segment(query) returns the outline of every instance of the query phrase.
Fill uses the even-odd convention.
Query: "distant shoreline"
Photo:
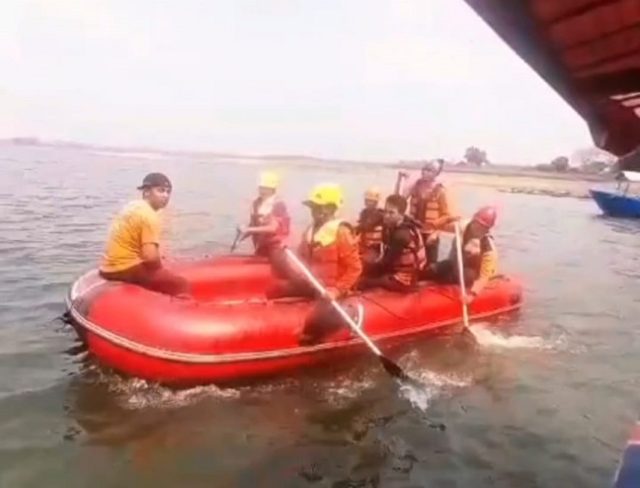
[[[152,154],[165,157],[178,156],[210,158],[233,160],[251,160],[267,162],[278,162],[306,166],[317,164],[336,166],[368,167],[374,165],[400,171],[419,171],[419,163],[403,164],[396,162],[381,162],[335,159],[301,155],[253,155],[207,151],[170,150],[147,147],[124,147],[97,145],[64,141],[45,141],[35,138],[25,137],[19,138],[0,139],[0,146],[35,147],[107,152],[118,154],[147,155]],[[611,174],[594,174],[577,171],[561,172],[543,171],[530,166],[506,165],[492,165],[481,167],[476,167],[469,165],[445,164],[445,172],[452,173],[482,175],[498,177],[530,178],[571,181],[606,182],[613,179]]]

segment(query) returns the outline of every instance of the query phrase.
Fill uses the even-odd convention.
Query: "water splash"
[[[366,377],[359,380],[356,380],[347,378],[333,381],[328,385],[324,386],[325,391],[324,396],[329,403],[335,406],[339,406],[346,401],[354,399],[360,396],[365,391],[375,386],[377,381],[370,377]]]
[[[415,350],[403,358],[402,362],[402,366],[413,381],[409,383],[403,383],[400,387],[400,392],[401,396],[410,402],[413,407],[425,412],[434,400],[456,389],[465,387],[471,384],[472,380],[471,376],[464,376],[451,373],[438,372],[424,368],[420,363],[420,356]]]
[[[400,392],[401,396],[410,402],[413,407],[425,413],[434,400],[456,389],[465,387],[471,384],[471,378],[467,378],[425,370],[418,373],[410,373],[410,376],[416,381],[411,384],[405,383],[400,386]]]
[[[116,375],[102,373],[100,381],[105,383],[109,391],[116,396],[122,407],[132,410],[142,409],[150,407],[157,408],[179,408],[195,403],[205,398],[233,399],[240,396],[240,391],[236,389],[218,387],[214,385],[199,386],[186,389],[173,389],[166,387],[137,378],[123,378]]]
[[[483,323],[471,325],[469,329],[478,344],[488,347],[508,349],[528,349],[547,350],[556,349],[564,345],[564,340],[561,338],[550,342],[539,336],[529,336],[519,335],[507,336],[500,333],[484,324]]]

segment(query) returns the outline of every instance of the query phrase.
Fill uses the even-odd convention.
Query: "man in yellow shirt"
[[[142,199],[134,201],[125,206],[113,221],[100,267],[100,275],[107,280],[128,282],[152,290],[171,295],[189,295],[189,286],[186,280],[163,267],[159,250],[161,227],[160,217],[157,212],[165,207],[169,202],[172,190],[172,186],[168,177],[161,173],[150,173],[144,179],[142,185],[138,188],[142,193]]]

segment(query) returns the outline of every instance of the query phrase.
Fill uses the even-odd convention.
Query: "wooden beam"
[[[544,20],[549,26],[553,26],[559,23],[564,22],[579,16],[583,15],[588,12],[609,4],[613,4],[612,0],[594,0],[577,7],[570,9],[555,17]],[[620,0],[619,0],[615,3],[620,3]]]
[[[623,35],[628,32],[636,30],[640,34],[640,24],[633,24],[633,25],[622,28],[590,39],[579,41],[573,44],[569,44],[561,47],[560,50],[565,52],[565,55],[570,50],[586,47],[592,48],[600,43],[606,42],[611,39],[619,35]]]

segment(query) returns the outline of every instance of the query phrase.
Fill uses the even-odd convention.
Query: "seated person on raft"
[[[237,227],[241,240],[251,237],[253,242],[255,255],[268,257],[276,274],[281,277],[285,276],[286,260],[283,251],[284,242],[289,235],[290,229],[290,218],[285,203],[278,198],[277,193],[279,182],[278,176],[272,172],[262,172],[258,187],[258,196],[252,203],[250,214],[249,225]]]
[[[358,237],[360,254],[363,265],[363,273],[366,274],[366,270],[369,264],[374,263],[379,260],[382,254],[382,241],[384,214],[384,210],[378,207],[380,196],[380,189],[373,187],[365,191],[364,200],[365,207],[360,213],[358,222],[356,228],[356,234]]]
[[[470,221],[466,222],[463,226],[461,247],[463,256],[463,267],[465,284],[469,289],[466,300],[470,303],[481,292],[484,287],[497,272],[498,255],[493,238],[489,233],[495,224],[497,217],[495,207],[483,207],[476,212]],[[448,258],[429,267],[425,277],[440,283],[447,284],[458,284],[459,280],[457,260],[456,243],[454,238]]]
[[[186,280],[163,267],[159,250],[161,227],[160,217],[157,213],[168,204],[172,190],[171,181],[162,173],[152,173],[147,175],[138,189],[142,191],[142,199],[134,201],[125,206],[113,221],[99,271],[101,277],[107,280],[132,283],[154,291],[171,295],[189,295],[189,286]]]
[[[298,251],[300,258],[307,263],[311,272],[325,287],[330,298],[338,299],[347,295],[354,287],[361,274],[362,267],[358,250],[358,244],[350,224],[336,215],[343,202],[342,191],[336,184],[322,184],[315,187],[304,204],[310,209],[312,222],[303,235]],[[325,335],[343,326],[344,322],[327,301],[321,299],[306,320],[300,343],[306,345],[316,343]],[[315,298],[318,294],[305,277],[290,268],[288,280],[282,280],[266,294],[270,298],[277,298],[297,296]]]
[[[383,255],[379,261],[368,266],[366,272],[361,281],[360,289],[379,287],[398,292],[409,292],[415,289],[420,274],[426,263],[424,247],[420,231],[420,225],[410,217],[406,215],[407,201],[402,195],[390,195],[386,200],[384,212],[383,247]]]

